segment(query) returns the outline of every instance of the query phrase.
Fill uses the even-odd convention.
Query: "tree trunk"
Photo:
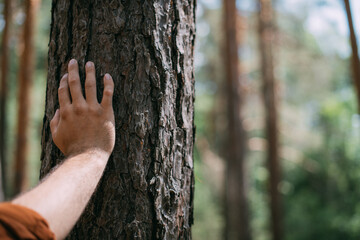
[[[352,50],[352,58],[353,76],[354,88],[355,88],[357,100],[358,114],[360,114],[360,64],[358,52],[358,48],[357,43],[356,36],[353,24],[351,10],[349,0],[344,0],[347,16],[350,33],[350,38]]]
[[[242,239],[246,240],[251,239],[249,224],[248,208],[247,199],[245,188],[244,166],[246,150],[245,139],[246,141],[246,134],[243,128],[241,114],[241,106],[240,83],[237,36],[237,12],[235,0],[224,0],[225,38],[225,54],[226,88],[228,99],[228,151],[226,173],[225,215],[226,221],[225,238],[230,240],[235,239]]]
[[[266,120],[265,124],[266,128],[265,132],[267,139],[267,160],[270,176],[269,182],[270,194],[271,229],[273,240],[281,240],[283,236],[281,208],[281,197],[278,188],[280,181],[280,166],[278,152],[277,109],[276,88],[274,74],[272,48],[272,44],[274,35],[273,26],[273,12],[271,0],[259,0],[260,9],[259,16],[259,47],[261,54],[261,68],[263,83],[263,94],[265,109]]]
[[[57,90],[61,76],[66,72],[67,64],[72,57],[79,61],[82,85],[84,81],[84,64],[91,59],[95,64],[99,90],[98,97],[102,97],[103,84],[101,80],[105,73],[110,73],[113,77],[115,84],[113,104],[116,124],[116,139],[115,148],[96,191],[79,221],[69,236],[69,239],[191,239],[191,227],[193,220],[193,199],[194,191],[193,158],[194,127],[193,123],[194,109],[194,82],[193,59],[195,31],[195,1],[130,0],[126,1],[114,0],[83,0],[59,1],[53,0],[51,29],[49,46],[47,94],[42,139],[42,154],[41,179],[54,167],[65,159],[52,141],[49,124],[58,106]]]
[[[1,79],[0,102],[0,175],[0,201],[3,201],[5,199],[5,195],[7,191],[6,186],[6,180],[7,154],[6,156],[7,148],[6,144],[7,136],[6,137],[7,130],[7,120],[6,122],[7,113],[6,109],[7,105],[8,80],[9,60],[10,58],[9,51],[10,31],[12,23],[12,0],[4,0],[4,16],[5,24],[2,37],[1,58]]]
[[[26,171],[28,151],[28,140],[29,120],[30,116],[29,112],[30,102],[30,92],[32,87],[34,66],[34,34],[36,13],[39,2],[39,0],[28,0],[24,2],[25,6],[25,19],[23,29],[23,37],[21,49],[22,50],[20,62],[18,92],[18,105],[17,134],[15,156],[15,164],[14,195],[26,189],[27,185],[26,177]]]

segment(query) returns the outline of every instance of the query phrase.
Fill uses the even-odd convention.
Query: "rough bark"
[[[23,28],[22,45],[22,50],[20,62],[18,92],[18,104],[17,133],[15,154],[14,191],[14,195],[26,189],[27,185],[26,177],[26,169],[28,154],[28,143],[29,121],[30,116],[29,112],[30,100],[30,94],[33,80],[34,62],[34,36],[36,12],[40,0],[28,0],[24,1],[25,7],[25,19]]]
[[[3,201],[5,199],[6,187],[6,167],[7,151],[6,140],[7,126],[6,117],[7,113],[6,108],[7,104],[8,80],[8,76],[10,57],[9,51],[10,31],[12,23],[12,0],[4,0],[4,16],[5,24],[2,37],[1,56],[1,78],[0,101],[0,175],[0,201]]]
[[[265,132],[267,140],[267,162],[270,176],[269,181],[270,203],[271,225],[272,238],[275,240],[281,240],[283,237],[281,202],[281,197],[278,188],[280,181],[280,166],[278,150],[278,123],[276,89],[276,84],[274,74],[272,44],[274,35],[273,26],[273,12],[271,0],[259,0],[260,11],[259,12],[259,47],[261,55],[261,69],[263,84],[263,94],[265,114],[266,115],[265,122]]]
[[[95,63],[99,90],[97,95],[101,100],[103,87],[102,78],[106,71],[113,76],[115,84],[113,104],[116,124],[116,139],[115,148],[96,191],[78,223],[70,234],[69,239],[191,239],[191,227],[193,220],[193,195],[194,191],[193,158],[194,127],[193,123],[194,105],[194,82],[193,59],[195,31],[195,1],[131,0],[124,1],[116,0],[83,0],[61,1],[53,0],[51,29],[49,46],[47,94],[42,139],[42,154],[41,179],[54,167],[65,159],[52,141],[49,125],[51,119],[58,107],[57,90],[60,79],[65,72],[68,61],[72,58],[77,59],[80,65],[80,76],[83,85],[84,77],[83,66],[89,59]]]
[[[350,39],[352,50],[352,59],[353,77],[353,81],[357,99],[358,113],[359,115],[360,113],[360,62],[359,58],[358,49],[355,31],[354,29],[351,11],[349,0],[344,0],[345,7],[347,15],[348,22],[350,34]]]
[[[237,30],[237,9],[235,0],[224,0],[225,40],[225,58],[226,84],[228,112],[228,145],[226,175],[225,213],[226,221],[225,238],[230,240],[235,239],[251,239],[249,224],[248,207],[245,184],[245,180],[244,173],[245,169],[244,165],[245,161],[246,147],[245,143],[246,139],[246,134],[243,128],[241,113],[241,109],[242,101],[240,91],[240,84]]]

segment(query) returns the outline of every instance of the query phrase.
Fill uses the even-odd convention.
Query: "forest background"
[[[360,234],[360,118],[357,113],[357,102],[352,80],[351,61],[351,46],[349,42],[349,31],[343,0],[278,0],[273,3],[275,15],[274,65],[278,101],[280,139],[279,144],[282,174],[279,190],[283,199],[283,208],[285,239],[356,239]],[[225,131],[226,127],[225,100],[226,95],[224,65],[224,35],[222,2],[218,0],[199,0],[197,4],[197,31],[195,61],[196,96],[195,109],[196,138],[195,147],[195,223],[192,230],[194,239],[222,239],[225,223],[223,211],[225,162],[224,157]],[[249,149],[246,159],[246,176],[250,217],[250,226],[253,239],[266,240],[271,238],[269,218],[269,200],[267,185],[269,175],[266,165],[266,140],[264,132],[264,111],[261,89],[260,57],[258,39],[258,3],[252,0],[237,1],[238,12],[239,54],[243,100],[243,124],[247,134],[247,145]],[[30,188],[38,183],[41,149],[40,145],[46,85],[47,59],[51,14],[51,1],[42,1],[36,16],[35,49],[35,70],[31,89],[29,147],[27,169],[27,184]],[[22,50],[21,33],[25,18],[23,1],[16,1],[13,12],[13,22],[10,46],[7,117],[7,184],[8,195],[12,195],[13,184],[16,131],[19,58]],[[352,0],[351,5],[356,32],[360,33],[360,1]],[[3,35],[4,16],[0,14],[0,30]],[[3,13],[3,1],[0,1],[0,12]]]

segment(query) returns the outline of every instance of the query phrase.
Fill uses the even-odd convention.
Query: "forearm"
[[[13,203],[25,206],[34,210],[41,214],[49,223],[50,227],[58,239],[64,239],[75,224],[86,206],[100,179],[104,170],[109,156],[106,152],[94,151],[79,154],[69,158],[42,183],[31,191],[13,200]]]
[[[37,187],[14,200],[13,204],[19,204],[34,210],[45,218],[58,239],[62,239],[66,237],[80,216],[94,191],[102,175],[109,157],[114,147],[115,141],[115,122],[112,104],[112,99],[114,88],[114,82],[109,74],[104,75],[104,90],[102,100],[100,104],[97,99],[95,65],[91,62],[86,63],[85,98],[83,94],[76,60],[72,59],[68,66],[68,73],[62,77],[58,91],[60,109],[58,109],[50,123],[52,137],[54,142],[64,155],[69,156],[67,160]]]

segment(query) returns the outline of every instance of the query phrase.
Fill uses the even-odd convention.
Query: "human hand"
[[[114,146],[115,140],[115,123],[112,105],[112,99],[114,88],[114,83],[110,74],[105,74],[104,79],[104,87],[103,98],[101,104],[97,102],[95,67],[92,62],[87,62],[85,67],[86,73],[85,90],[86,100],[83,96],[81,86],[78,70],[77,60],[73,59],[69,62],[68,69],[68,73],[62,77],[58,91],[60,110],[58,109],[50,123],[50,126],[53,140],[57,147],[63,152],[65,156],[68,156],[90,151],[94,151],[104,153],[110,156]]]

